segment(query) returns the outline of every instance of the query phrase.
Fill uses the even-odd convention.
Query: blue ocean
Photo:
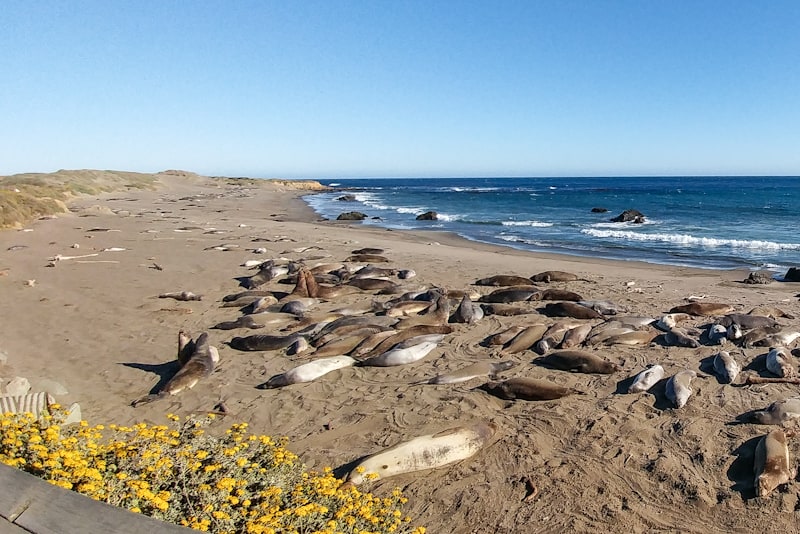
[[[453,232],[467,239],[534,251],[715,269],[768,268],[779,272],[800,264],[800,235],[795,226],[800,205],[800,177],[599,177],[595,178],[474,178],[358,179],[320,180],[323,184],[335,187],[334,191],[306,196],[305,200],[321,216],[334,219],[342,212],[359,211],[369,215],[363,224],[398,229],[428,229]],[[609,220],[627,209],[636,209],[645,215],[645,223],[616,223]],[[417,221],[414,217],[427,211],[436,211],[437,221]],[[606,213],[593,213],[592,208],[608,209]],[[344,195],[353,195],[355,200],[338,200]]]

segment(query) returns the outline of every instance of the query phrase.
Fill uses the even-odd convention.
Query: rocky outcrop
[[[645,222],[645,217],[642,213],[634,209],[630,209],[626,210],[619,215],[611,219],[610,218],[611,222],[626,222],[641,223]]]
[[[356,200],[356,199],[355,195],[349,194],[345,194],[335,199],[338,201],[349,201],[351,202]]]
[[[747,278],[742,283],[749,284],[768,284],[773,283],[774,279],[770,271],[758,271],[754,272],[751,272]]]
[[[415,220],[426,220],[433,221],[438,220],[438,214],[434,211],[429,211],[424,213],[417,216]]]
[[[360,221],[366,219],[367,215],[363,213],[355,211],[347,212],[342,213],[338,216],[336,220],[353,221],[355,220]]]
[[[597,207],[595,207],[591,209],[592,214],[593,213],[605,213],[609,211],[607,208]]]
[[[789,282],[800,282],[800,268],[794,267],[790,267],[784,277],[784,281]]]

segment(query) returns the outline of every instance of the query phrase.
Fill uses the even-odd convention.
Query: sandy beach
[[[432,286],[488,294],[496,288],[473,285],[476,280],[498,274],[529,276],[549,269],[576,273],[580,280],[545,285],[578,293],[588,300],[610,300],[625,310],[623,314],[658,318],[693,295],[706,302],[730,303],[741,314],[758,306],[777,307],[800,318],[799,283],[745,284],[746,272],[705,270],[532,253],[472,242],[441,232],[400,232],[320,219],[300,198],[308,192],[285,184],[158,174],[158,189],[121,191],[71,201],[69,214],[27,224],[23,229],[0,231],[0,341],[2,385],[17,376],[29,379],[33,391],[49,390],[64,406],[77,401],[89,423],[163,422],[165,414],[205,413],[222,402],[230,413],[215,425],[246,421],[253,432],[289,437],[290,447],[312,468],[332,467],[343,476],[356,460],[406,440],[482,420],[493,421],[499,429],[491,442],[470,459],[435,470],[400,475],[364,485],[378,495],[399,486],[409,499],[406,512],[433,533],[624,532],[797,532],[800,486],[796,481],[764,498],[754,497],[753,462],[756,440],[776,427],[734,423],[741,414],[798,394],[797,384],[770,384],[750,386],[723,384],[708,370],[708,361],[721,348],[705,344],[698,347],[602,345],[586,349],[622,367],[611,375],[571,373],[539,365],[532,350],[507,355],[482,341],[513,326],[555,321],[536,312],[543,302],[519,303],[533,313],[514,316],[489,315],[474,324],[451,324],[453,331],[422,361],[398,367],[354,367],[335,371],[313,382],[272,389],[257,389],[272,376],[314,358],[311,352],[289,357],[285,350],[242,352],[226,345],[235,336],[278,333],[291,322],[274,323],[257,330],[215,330],[210,326],[239,317],[239,308],[221,307],[223,296],[243,291],[237,278],[256,274],[242,265],[245,261],[285,258],[308,265],[343,262],[356,248],[380,247],[390,262],[379,266],[415,270],[417,277],[394,281],[407,291]],[[517,365],[500,376],[538,378],[586,392],[549,402],[503,401],[476,388],[485,378],[447,386],[411,384],[485,359],[516,361]],[[174,369],[178,333],[182,328],[196,335],[207,330],[222,359],[216,372],[189,391],[134,408],[130,402],[152,392]],[[667,377],[685,368],[699,372],[686,407],[674,410],[665,396],[663,381],[648,393],[626,394],[630,379],[650,362],[663,365]],[[314,305],[312,314],[352,305],[387,301],[395,296],[361,291]],[[770,349],[727,347],[748,371],[767,376],[763,356]],[[183,290],[202,295],[202,301],[181,302],[158,295]],[[278,278],[259,288],[289,293],[294,286]],[[682,326],[706,326],[713,318],[693,317]],[[800,453],[800,440],[788,440],[793,463]],[[781,324],[797,330],[800,319],[779,318]],[[58,255],[76,257],[52,261]]]

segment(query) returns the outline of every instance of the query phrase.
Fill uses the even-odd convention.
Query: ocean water
[[[671,177],[607,178],[478,178],[356,179],[320,180],[337,190],[303,197],[320,216],[334,219],[344,211],[360,211],[371,217],[362,224],[398,229],[428,229],[453,232],[467,239],[528,250],[584,256],[716,269],[767,268],[780,272],[800,263],[800,234],[796,226],[800,204],[800,177]],[[645,224],[613,223],[609,219],[627,209],[637,209],[646,216]],[[438,212],[438,221],[416,221],[415,216],[430,210]],[[355,201],[336,200],[346,194],[355,195]],[[595,207],[608,209],[608,213],[591,213]]]

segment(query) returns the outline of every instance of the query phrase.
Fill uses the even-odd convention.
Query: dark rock
[[[758,271],[756,272],[751,272],[747,278],[742,283],[749,284],[771,284],[774,280],[771,271]]]
[[[612,218],[610,222],[628,222],[641,223],[645,222],[645,217],[642,213],[637,210],[631,209],[626,210],[616,217]]]
[[[800,282],[800,268],[795,267],[791,267],[784,276],[784,281],[789,282]]]
[[[336,199],[338,201],[355,201],[356,199],[355,195],[350,194],[346,194],[346,195],[341,196]]]
[[[608,209],[600,207],[594,207],[596,208],[592,208],[591,211],[593,213],[605,213],[609,211]]]
[[[434,211],[428,211],[416,217],[416,220],[438,220],[438,214]]]
[[[363,220],[368,216],[365,214],[360,212],[352,211],[351,212],[347,212],[340,214],[337,218],[337,220]]]

